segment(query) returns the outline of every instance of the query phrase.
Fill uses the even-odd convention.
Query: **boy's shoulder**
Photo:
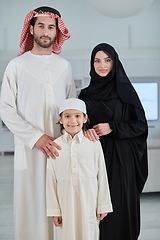
[[[62,136],[64,135],[61,135],[61,136],[55,139],[54,142],[58,144],[60,142],[62,142]]]
[[[94,147],[98,146],[97,147],[101,146],[101,144],[99,140],[94,142],[90,140],[84,136],[83,141],[87,144],[95,146]]]

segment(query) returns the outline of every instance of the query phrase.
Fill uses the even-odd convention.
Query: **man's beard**
[[[56,37],[53,39],[51,39],[50,37],[46,37],[51,41],[48,43],[44,43],[46,42],[42,43],[40,40],[43,36],[39,38],[34,34],[33,36],[34,40],[40,47],[45,48],[49,48],[54,42],[56,38]]]

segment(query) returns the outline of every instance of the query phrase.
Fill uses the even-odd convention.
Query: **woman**
[[[79,98],[85,101],[87,107],[87,111],[90,121],[91,122],[85,135],[91,139],[100,139],[104,154],[107,169],[113,207],[113,213],[107,214],[109,215],[100,222],[100,240],[137,240],[140,232],[140,196],[148,175],[147,154],[147,146],[146,142],[148,131],[147,121],[146,120],[144,111],[139,99],[126,74],[116,52],[113,47],[104,43],[98,45],[93,49],[91,57],[91,69],[90,73],[91,79],[89,86],[81,91]]]

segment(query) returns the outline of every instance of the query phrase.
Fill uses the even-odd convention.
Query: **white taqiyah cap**
[[[60,104],[59,109],[59,114],[60,114],[64,111],[68,109],[73,109],[78,110],[84,113],[85,115],[86,113],[86,107],[85,102],[79,99],[75,98],[70,98],[65,100]]]

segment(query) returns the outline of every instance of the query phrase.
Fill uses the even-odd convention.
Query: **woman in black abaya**
[[[116,52],[113,47],[104,43],[98,45],[93,49],[91,57],[91,68],[90,72],[91,80],[89,86],[80,92],[79,98],[86,102],[87,111],[90,121],[86,135],[89,139],[100,139],[104,153],[110,188],[111,198],[113,206],[113,213],[108,214],[100,223],[100,240],[137,240],[140,232],[140,196],[148,175],[147,154],[147,148],[146,141],[148,132],[148,128],[143,108],[139,99],[126,74]]]

